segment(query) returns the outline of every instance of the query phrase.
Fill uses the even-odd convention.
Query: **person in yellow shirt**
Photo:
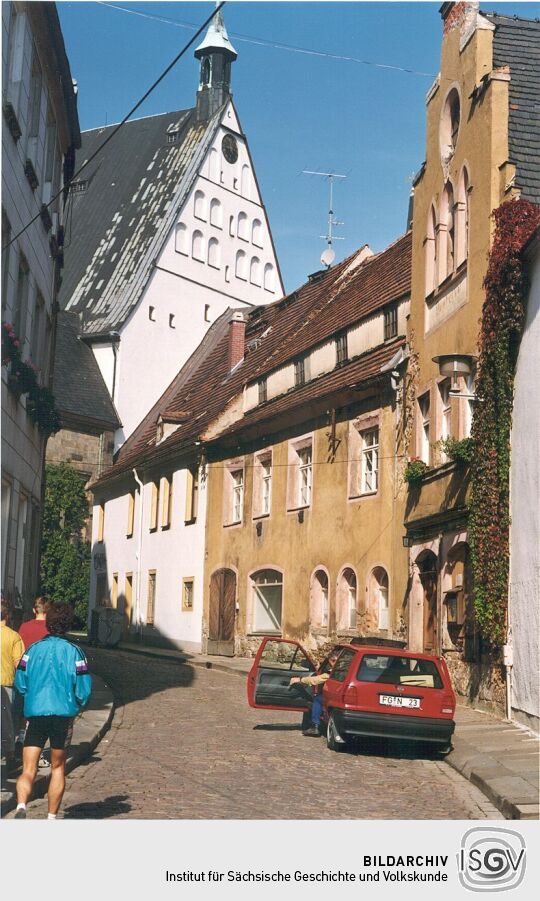
[[[14,754],[14,734],[12,714],[13,687],[17,665],[25,650],[23,642],[19,634],[8,626],[10,609],[6,600],[2,597],[0,611],[1,663],[1,728],[2,732],[1,745],[2,758],[6,761],[7,767],[11,764]]]

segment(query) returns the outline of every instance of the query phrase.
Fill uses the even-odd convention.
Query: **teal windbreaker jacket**
[[[64,638],[49,635],[30,646],[19,662],[15,677],[15,687],[24,697],[24,716],[29,717],[53,715],[71,717],[76,716],[88,702],[91,693],[92,683],[86,658],[82,650]]]

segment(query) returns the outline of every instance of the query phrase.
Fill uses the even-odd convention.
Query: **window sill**
[[[172,524],[168,523],[167,524],[163,524],[161,527],[161,531],[166,531],[170,530]]]
[[[459,281],[467,270],[467,258],[459,265],[455,271],[446,276],[444,280],[437,285],[429,294],[425,296],[425,302],[431,302],[436,300],[439,295],[446,292],[455,282]]]
[[[262,520],[269,519],[270,517],[270,512],[268,513],[263,513],[255,515],[254,514],[252,518],[254,522],[260,521]]]
[[[287,508],[287,513],[291,513],[293,514],[302,511],[311,509],[311,504],[304,504],[306,505],[301,505],[289,508]]]
[[[197,521],[197,517],[193,517],[191,518],[183,521],[185,526],[189,526],[195,524]]]
[[[237,520],[239,521],[235,521],[227,523],[223,523],[223,528],[229,528],[241,526],[243,525],[243,521],[241,520]]]
[[[349,495],[349,500],[357,501],[361,500],[365,498],[371,498],[375,497],[379,495],[379,489],[369,492],[365,492],[357,494],[353,494]]]

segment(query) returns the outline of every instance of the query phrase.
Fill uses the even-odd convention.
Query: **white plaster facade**
[[[115,450],[121,446],[162,393],[201,341],[209,327],[228,307],[271,302],[283,297],[283,289],[265,209],[258,188],[246,139],[241,130],[233,104],[229,101],[224,110],[219,128],[199,167],[195,180],[159,254],[140,301],[120,332],[118,342],[95,342],[94,352],[107,386],[113,398],[122,426],[115,436]],[[238,158],[235,164],[227,163],[221,149],[223,137],[232,133],[237,141]],[[115,371],[114,346],[117,355]]]
[[[511,502],[509,602],[510,639],[513,649],[512,690],[512,711],[515,718],[538,731],[540,723],[540,688],[538,679],[540,616],[540,407],[537,400],[537,392],[540,381],[540,278],[540,242],[538,234],[529,251],[530,273],[530,289],[524,330],[520,346],[516,372],[511,443],[511,469],[510,480]]]
[[[56,11],[41,9],[53,4],[2,3],[2,102],[10,107],[15,119],[4,118],[2,134],[2,246],[7,248],[2,254],[2,322],[11,324],[21,344],[23,361],[36,365],[41,386],[49,383],[53,345],[57,266],[48,240],[57,233],[63,217],[61,197],[49,208],[51,223],[39,219],[18,237],[43,203],[48,203],[62,185],[62,158],[78,137],[74,95],[71,114],[64,105],[62,81],[71,80],[67,58],[57,56],[52,34],[59,26]],[[8,388],[9,369],[2,366],[2,587],[17,607],[31,606],[37,587],[38,561],[45,440],[26,412],[26,396]],[[26,172],[29,159],[39,184],[32,186]]]
[[[172,473],[172,492],[169,527],[165,525],[162,506],[163,482],[161,488],[157,527],[151,530],[151,518],[153,481],[144,482],[142,509],[138,489],[135,496],[132,537],[126,537],[129,508],[129,493],[135,482],[102,498],[98,493],[93,511],[93,563],[91,575],[90,597],[95,600],[99,575],[106,577],[106,605],[114,607],[123,613],[126,601],[126,576],[132,576],[131,636],[142,635],[152,643],[168,644],[190,652],[200,652],[203,598],[204,545],[206,510],[205,478],[199,477],[197,509],[196,517],[186,523],[186,494],[189,489],[188,470],[179,468]],[[154,624],[147,626],[149,573],[155,573]],[[191,610],[183,609],[183,581],[193,579],[193,605]],[[100,499],[104,502],[103,540],[99,542],[100,516]],[[113,585],[116,575],[118,587],[116,597]]]

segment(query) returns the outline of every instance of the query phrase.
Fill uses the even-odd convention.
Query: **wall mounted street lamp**
[[[475,356],[463,354],[447,354],[434,357],[432,361],[438,364],[440,375],[444,377],[451,377],[451,382],[450,395],[472,400],[476,400],[475,394],[468,394],[460,392],[459,381],[459,377],[468,378],[473,374],[477,360]]]

